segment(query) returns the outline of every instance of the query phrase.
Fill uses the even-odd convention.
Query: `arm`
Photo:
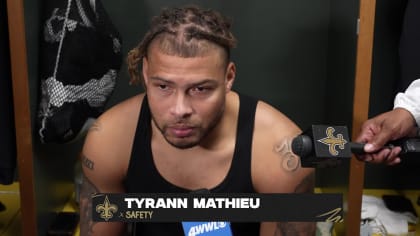
[[[93,181],[92,181],[86,176],[90,176],[93,174],[84,174],[82,186],[80,196],[80,235],[124,235],[125,229],[125,224],[120,222],[92,222],[92,205],[91,198],[92,194],[95,194],[101,192],[121,192],[119,191],[102,191],[95,185],[103,185],[100,183],[97,184],[93,183],[97,178],[98,177],[92,177]],[[82,157],[86,161],[90,160],[86,157]]]
[[[404,93],[398,93],[394,101],[394,109],[398,108],[402,108],[405,109],[411,113],[417,124],[417,126],[420,126],[420,79],[418,79],[413,81]]]
[[[316,225],[314,222],[277,222],[275,231],[274,236],[300,235],[315,235]],[[308,175],[296,186],[295,193],[312,193],[314,188],[315,182],[315,177],[314,172]]]
[[[291,176],[295,175],[300,180],[290,184],[295,186],[293,193],[313,193],[315,185],[315,176],[314,171],[312,168],[308,170],[302,169],[300,166],[300,158],[291,152],[291,139],[286,139],[284,142],[285,147],[284,150],[277,150],[278,157],[283,166],[282,171],[288,172]],[[316,225],[314,222],[277,222],[275,231],[274,236],[300,235],[315,235]],[[297,167],[290,168],[291,166],[283,164],[288,162],[297,163]]]
[[[97,120],[90,130],[86,139],[81,158],[83,171],[83,181],[80,194],[80,235],[84,236],[99,235],[124,235],[125,226],[124,223],[118,222],[92,222],[92,205],[91,198],[92,194],[103,192],[109,193],[113,192],[114,193],[125,192],[119,180],[118,182],[119,177],[110,165],[112,163],[106,160],[111,157],[100,149],[105,149],[103,143],[108,141],[103,139],[100,134],[103,133],[103,126]]]
[[[313,193],[315,180],[313,168],[302,168],[300,165],[300,158],[291,152],[291,142],[294,137],[302,132],[291,120],[267,104],[260,102],[257,109],[254,136],[252,167],[252,173],[255,190],[261,193]],[[300,235],[315,235],[316,224],[313,222],[263,222],[261,225],[260,236]]]
[[[116,222],[92,222],[92,214],[91,195],[97,193],[124,193],[125,189],[123,184],[126,174],[131,153],[133,140],[139,113],[142,96],[139,95],[129,99],[117,105],[101,115],[88,132],[82,152],[82,157],[83,182],[80,195],[80,232],[81,236],[94,235],[123,235],[126,230],[126,223]]]
[[[366,154],[357,156],[359,160],[375,163],[385,163],[389,165],[393,165],[398,163],[401,161],[398,155],[401,151],[401,147],[395,147],[391,149],[387,148],[383,149],[384,145],[389,142],[404,137],[415,136],[419,129],[415,127],[420,121],[420,78],[411,84],[404,93],[400,93],[396,96],[394,104],[394,109],[388,112],[383,113],[364,122],[359,135],[356,139],[357,142],[368,143],[365,147]]]

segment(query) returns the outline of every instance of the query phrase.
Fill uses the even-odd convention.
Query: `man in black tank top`
[[[151,28],[137,47],[130,51],[127,62],[133,83],[142,83],[147,91],[117,105],[106,112],[97,120],[86,137],[82,158],[84,178],[80,197],[81,235],[123,235],[127,226],[120,222],[106,222],[97,223],[92,221],[90,195],[96,193],[185,193],[200,189],[206,189],[213,193],[303,193],[312,192],[314,187],[314,170],[310,168],[301,168],[299,158],[290,151],[291,140],[301,131],[292,121],[270,105],[231,90],[236,72],[235,64],[230,61],[230,50],[237,43],[230,29],[230,24],[220,13],[191,6],[163,10],[159,16],[153,18]],[[232,235],[315,235],[315,223],[286,222],[238,223],[231,222]],[[129,230],[136,235],[184,235],[181,224],[175,223],[137,223]],[[141,64],[141,74],[138,69]]]

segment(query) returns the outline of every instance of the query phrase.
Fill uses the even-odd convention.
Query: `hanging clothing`
[[[104,8],[99,0],[49,0],[44,3],[43,36],[40,57],[41,96],[38,114],[38,132],[42,143],[64,143],[74,140],[81,133],[85,131],[90,121],[96,118],[104,111],[104,107],[115,87],[117,75],[122,63],[121,38],[118,31],[113,25]]]

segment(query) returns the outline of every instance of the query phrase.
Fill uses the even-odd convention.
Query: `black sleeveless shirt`
[[[151,148],[151,116],[146,95],[142,104],[140,116],[137,126],[128,170],[125,181],[126,193],[187,193],[193,190],[181,188],[172,184],[162,177],[154,164]],[[240,104],[235,147],[233,157],[229,171],[224,180],[214,188],[209,190],[212,193],[224,193],[228,192],[237,193],[255,193],[252,183],[251,176],[251,157],[252,141],[257,100],[244,95],[239,95]],[[134,228],[135,230],[135,235],[154,236],[182,236],[184,235],[181,223],[136,223]],[[259,235],[259,222],[247,223],[240,223],[230,222],[233,236],[252,235]]]

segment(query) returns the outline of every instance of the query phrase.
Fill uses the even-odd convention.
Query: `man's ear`
[[[236,67],[234,63],[230,61],[227,67],[225,78],[225,86],[226,92],[232,91],[231,90],[232,86],[236,76]]]

